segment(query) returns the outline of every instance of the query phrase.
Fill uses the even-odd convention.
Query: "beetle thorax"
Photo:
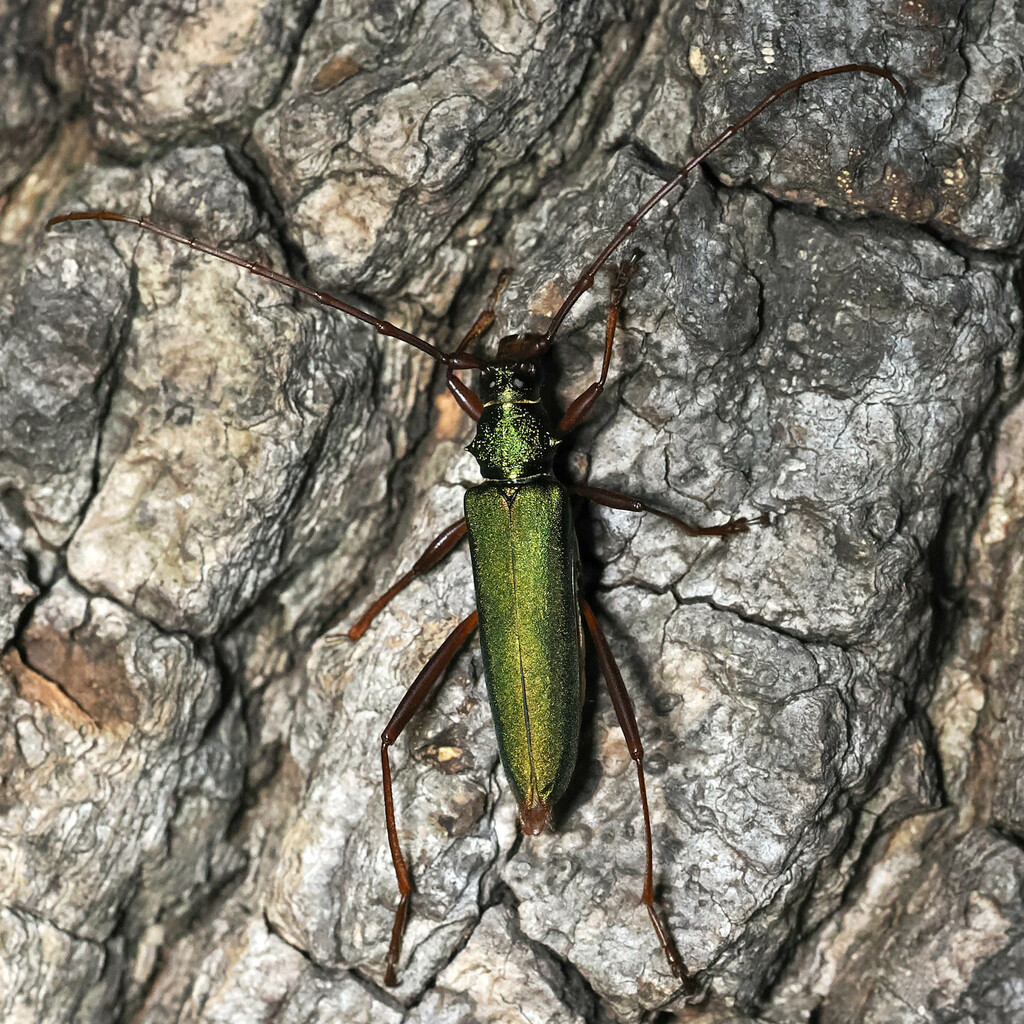
[[[481,372],[484,406],[475,437],[468,449],[477,460],[484,478],[494,480],[515,480],[550,472],[553,450],[559,441],[552,433],[549,422],[540,400],[540,375],[537,366],[532,363],[486,365]]]

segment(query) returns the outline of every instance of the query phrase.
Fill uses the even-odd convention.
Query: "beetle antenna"
[[[51,218],[46,225],[47,230],[60,223],[89,220],[111,221],[133,225],[202,253],[238,266],[255,275],[307,295],[323,306],[339,310],[369,325],[380,335],[398,339],[422,351],[450,369],[472,369],[481,365],[478,359],[463,352],[446,353],[430,343],[386,320],[381,319],[326,292],[308,286],[263,264],[251,261],[197,239],[179,233],[146,219],[128,216],[103,209],[67,213]]]
[[[848,73],[863,72],[888,80],[903,99],[906,95],[904,87],[889,70],[875,65],[851,63],[807,73],[778,88],[762,100],[745,115],[722,132],[697,155],[689,160],[677,174],[654,193],[623,226],[607,246],[590,264],[576,282],[549,324],[538,353],[549,349],[563,321],[582,295],[593,287],[597,273],[625,240],[635,232],[642,219],[664,198],[683,183],[689,173],[750,122],[787,93],[818,79]]]

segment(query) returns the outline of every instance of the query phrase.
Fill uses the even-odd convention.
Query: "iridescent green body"
[[[524,830],[535,835],[545,826],[552,806],[564,792],[575,769],[583,698],[582,635],[577,593],[578,559],[568,492],[550,475],[551,449],[555,445],[531,380],[518,380],[515,388],[508,368],[495,368],[488,376],[488,398],[471,448],[487,481],[466,491],[465,514],[475,582],[481,644],[489,697],[502,763],[518,802]]]

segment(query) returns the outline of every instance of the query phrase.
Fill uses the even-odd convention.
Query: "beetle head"
[[[542,378],[542,371],[538,363],[526,360],[503,360],[485,365],[481,368],[484,404],[535,403],[539,401]],[[499,358],[503,354],[499,345]],[[502,346],[508,339],[503,339]]]
[[[525,362],[533,362],[550,347],[550,343],[544,334],[532,332],[523,332],[504,337],[499,341],[496,361],[502,363]]]

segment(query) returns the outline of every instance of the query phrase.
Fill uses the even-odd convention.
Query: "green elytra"
[[[667,962],[688,992],[697,989],[654,902],[652,836],[639,731],[629,696],[599,622],[578,588],[579,564],[570,503],[570,493],[613,508],[657,514],[690,535],[727,537],[769,520],[738,518],[714,527],[699,527],[629,496],[597,487],[564,487],[551,474],[552,448],[587,417],[605,386],[622,298],[641,253],[637,249],[615,274],[608,310],[601,376],[572,402],[554,429],[547,421],[540,403],[537,359],[551,347],[561,324],[605,264],[649,212],[711,154],[783,95],[819,78],[861,72],[888,80],[903,98],[905,89],[887,69],[865,64],[848,64],[807,73],[772,92],[710,143],[645,202],[576,280],[544,333],[513,335],[500,340],[495,360],[467,355],[469,345],[495,321],[494,306],[505,280],[500,280],[487,308],[452,353],[446,352],[390,322],[269,268],[146,220],[105,210],[76,211],[52,218],[47,225],[80,220],[105,220],[135,225],[295,290],[372,326],[382,336],[398,339],[426,353],[447,368],[446,385],[462,409],[478,424],[470,450],[479,462],[484,482],[466,490],[465,516],[438,535],[417,561],[345,634],[330,634],[326,642],[359,639],[379,612],[415,578],[432,568],[468,534],[478,609],[459,623],[412,683],[381,735],[381,755],[386,829],[400,894],[384,971],[384,983],[394,986],[413,886],[397,831],[388,752],[478,624],[489,698],[503,767],[517,800],[524,832],[541,833],[574,772],[582,711],[584,632],[585,625],[637,773],[645,831],[646,868],[642,899]],[[465,369],[482,370],[483,398],[454,374]]]

